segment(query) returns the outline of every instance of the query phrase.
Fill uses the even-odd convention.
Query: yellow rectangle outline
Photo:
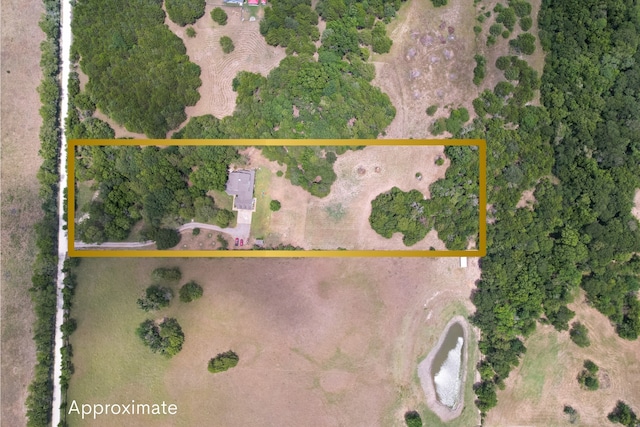
[[[174,258],[206,257],[227,258],[306,258],[327,257],[332,258],[365,257],[486,257],[487,247],[486,207],[487,201],[486,170],[487,169],[486,140],[476,139],[403,139],[365,140],[343,139],[221,139],[217,140],[203,139],[96,139],[94,140],[69,140],[67,149],[68,185],[67,201],[68,255],[72,257],[151,257]],[[200,145],[227,146],[430,146],[434,145],[469,146],[478,146],[479,162],[479,249],[475,250],[307,250],[298,251],[278,250],[157,250],[76,250],[74,245],[75,233],[75,149],[77,145],[90,146],[106,146],[110,145],[135,146],[160,146],[179,145],[196,146]]]

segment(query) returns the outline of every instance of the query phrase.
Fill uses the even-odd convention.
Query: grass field
[[[403,425],[401,406],[422,400],[416,381],[417,362],[430,350],[422,333],[440,333],[438,327],[447,315],[465,308],[476,270],[457,268],[457,259],[351,259],[286,260],[282,259],[235,260],[161,259],[84,259],[78,271],[79,283],[71,316],[78,320],[78,329],[72,336],[75,370],[68,398],[80,403],[159,402],[175,403],[180,408],[177,416],[154,419],[153,425],[233,425],[254,426],[277,425]],[[194,279],[204,287],[204,298],[186,305],[175,300],[167,310],[151,314],[150,318],[177,317],[187,337],[182,352],[169,361],[152,353],[134,336],[135,327],[148,316],[136,307],[135,301],[150,282],[150,271],[160,266],[179,265],[184,273],[182,283]],[[205,371],[208,359],[231,348],[241,357],[238,366],[225,373],[213,375]],[[119,421],[111,417],[83,423],[76,414],[68,417],[69,425],[113,425]],[[148,416],[126,417],[127,426],[150,425]]]
[[[538,326],[537,331],[525,341],[527,349],[519,367],[511,373],[506,382],[506,390],[498,392],[498,406],[490,411],[486,421],[488,426],[518,425],[551,426],[570,426],[568,416],[562,413],[564,405],[570,405],[579,412],[581,426],[596,426],[611,425],[606,418],[618,400],[623,400],[637,411],[640,406],[640,365],[637,358],[640,353],[640,342],[624,340],[618,337],[608,319],[584,302],[584,295],[581,291],[576,302],[569,307],[576,312],[576,318],[588,327],[591,346],[581,349],[571,342],[567,332],[559,333],[549,326]],[[600,368],[599,375],[601,386],[596,392],[581,389],[576,379],[585,359],[593,360]]]
[[[42,160],[37,153],[40,147],[39,131],[42,121],[38,112],[41,105],[37,88],[41,80],[39,47],[45,36],[38,26],[38,20],[45,8],[40,0],[27,0],[23,2],[3,1],[0,19],[2,77],[0,81],[0,139],[1,143],[0,170],[1,191],[0,196],[0,229],[1,255],[0,290],[1,359],[0,378],[1,399],[0,404],[0,418],[2,425],[13,426],[25,425],[27,421],[25,401],[36,363],[35,346],[32,340],[32,326],[35,318],[28,290],[31,286],[32,268],[36,253],[34,224],[42,218],[41,201],[38,194],[39,186],[36,175]]]

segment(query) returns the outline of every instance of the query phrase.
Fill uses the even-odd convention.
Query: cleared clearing
[[[402,249],[426,250],[430,248],[446,249],[433,229],[424,240],[408,248],[402,242],[401,236],[398,232],[390,239],[384,238],[371,229],[368,218],[371,212],[371,201],[380,194],[396,186],[405,192],[416,188],[428,198],[430,184],[443,177],[449,164],[448,158],[442,166],[435,165],[436,158],[444,157],[443,146],[404,147],[382,146],[369,146],[362,150],[350,151],[340,156],[333,167],[338,177],[332,186],[330,194],[324,198],[314,197],[300,187],[292,185],[288,179],[276,175],[277,171],[283,171],[284,167],[263,157],[258,149],[250,148],[243,153],[249,160],[248,166],[262,168],[258,173],[255,195],[258,200],[256,219],[257,223],[253,229],[253,236],[266,238],[266,244],[275,245],[281,243],[290,244],[308,249],[335,249],[339,248],[367,250]],[[268,211],[269,200],[281,201],[282,209],[276,212]],[[422,174],[421,181],[416,178],[417,172]],[[269,185],[261,185],[266,180]]]
[[[187,107],[185,111],[188,117],[211,114],[219,118],[232,114],[235,108],[236,94],[232,89],[232,81],[239,71],[255,72],[266,76],[285,56],[284,48],[268,46],[259,30],[259,21],[262,11],[256,21],[248,21],[248,12],[242,12],[246,21],[241,21],[241,7],[223,6],[228,18],[226,26],[220,26],[211,19],[210,12],[214,9],[214,4],[207,4],[204,16],[197,21],[193,26],[197,34],[193,39],[186,36],[186,27],[180,27],[166,18],[165,22],[173,32],[182,38],[191,61],[200,66],[202,70],[201,77],[202,85],[199,89],[201,98],[195,106]],[[235,46],[234,52],[224,54],[219,42],[222,36],[230,36]]]

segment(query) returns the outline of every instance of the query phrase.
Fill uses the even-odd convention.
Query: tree
[[[588,329],[580,322],[573,322],[570,332],[570,337],[573,342],[580,347],[588,347],[590,344],[590,340],[588,337]]]
[[[220,25],[224,26],[227,22],[228,16],[225,11],[221,8],[217,7],[212,10],[210,15],[211,15],[212,20]]]
[[[153,320],[148,319],[141,323],[136,330],[136,335],[140,338],[144,345],[148,346],[155,353],[157,352],[164,355],[169,358],[177,354],[182,348],[185,337],[180,325],[175,318],[166,318],[158,325]]]
[[[196,32],[194,28],[190,26],[186,30],[186,35],[190,38],[194,38],[196,36]]]
[[[431,0],[433,4],[434,7],[439,7],[444,6],[448,4],[448,0]]]
[[[227,36],[222,36],[220,40],[220,44],[222,48],[223,52],[227,54],[232,52],[236,48],[235,47],[231,38]]]
[[[203,288],[194,281],[191,281],[181,287],[179,293],[179,297],[181,302],[187,303],[197,299],[201,298],[203,294]]]
[[[273,211],[277,211],[281,209],[281,203],[277,200],[272,200],[270,203],[270,210]]]
[[[218,354],[217,356],[211,359],[208,364],[208,368],[209,372],[214,373],[222,372],[234,367],[238,364],[239,360],[238,355],[234,352],[230,350],[226,352]]]
[[[165,6],[170,19],[175,23],[183,27],[188,24],[192,24],[196,22],[196,20],[203,16],[205,12],[205,0],[165,0]]]
[[[137,300],[137,306],[146,312],[153,310],[158,310],[169,306],[172,298],[173,298],[173,292],[171,288],[159,286],[160,285],[150,285],[145,291],[145,295]]]
[[[154,235],[157,249],[161,250],[168,249],[174,247],[179,243],[181,239],[181,235],[177,230],[173,229],[160,228],[160,229],[156,231]]]

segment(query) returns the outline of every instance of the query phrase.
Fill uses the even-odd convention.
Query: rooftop
[[[230,172],[227,184],[226,185],[226,193],[234,196],[234,209],[251,210],[253,209],[253,195],[255,175],[255,170],[239,170],[237,171]]]

